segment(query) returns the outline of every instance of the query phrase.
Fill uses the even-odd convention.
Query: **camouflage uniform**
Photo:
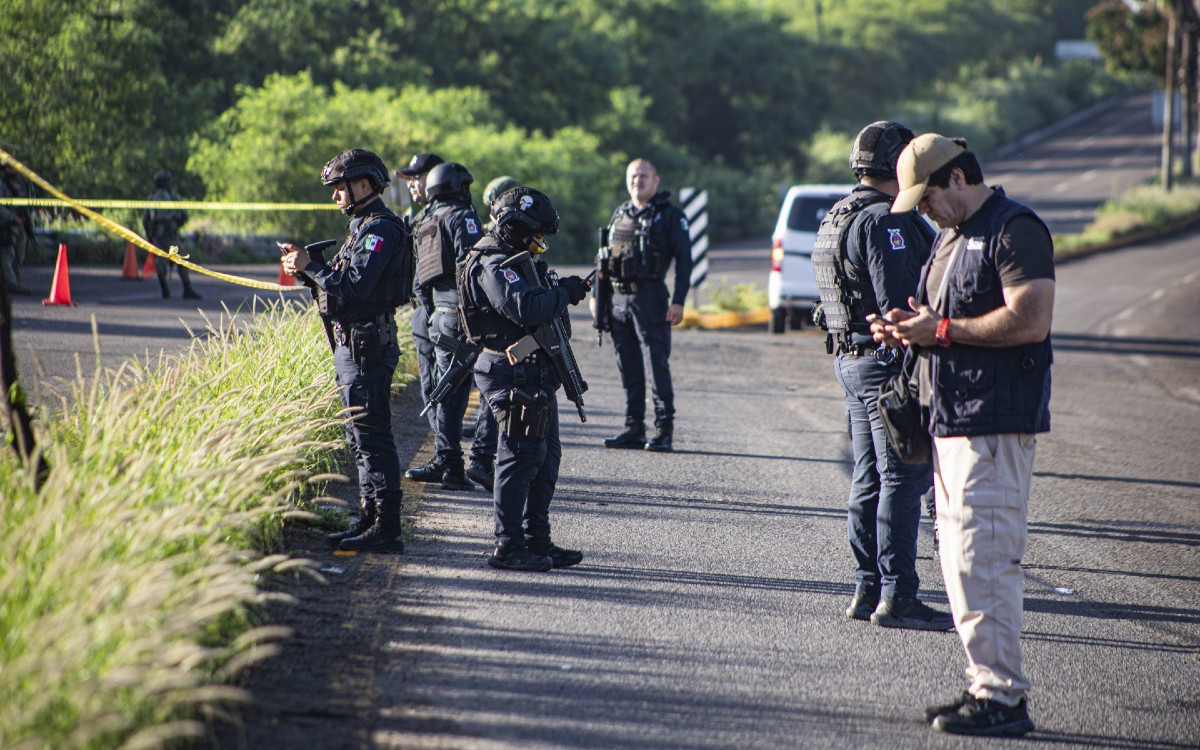
[[[188,213],[182,209],[149,209],[143,215],[142,221],[146,238],[157,247],[167,251],[173,245],[178,246],[180,242],[180,229],[188,220]],[[168,281],[170,267],[177,266],[182,283],[185,299],[199,299],[200,295],[196,293],[191,283],[189,270],[185,267],[160,258],[156,263],[156,271],[163,298],[171,297]],[[149,201],[181,201],[180,195],[168,186],[160,186],[148,197]]]

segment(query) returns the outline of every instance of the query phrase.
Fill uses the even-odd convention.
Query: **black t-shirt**
[[[1034,216],[1022,213],[1009,221],[1000,235],[996,258],[997,267],[1002,287],[1008,288],[1034,279],[1055,278],[1052,239],[1044,224]],[[954,247],[960,236],[956,230],[942,234],[935,250],[933,259],[926,280],[927,299],[934,300],[939,289]]]

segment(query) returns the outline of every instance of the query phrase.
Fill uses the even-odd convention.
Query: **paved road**
[[[564,410],[564,467],[554,518],[559,542],[587,551],[580,567],[540,576],[498,573],[483,565],[489,529],[488,497],[427,491],[409,554],[397,571],[396,599],[381,626],[382,670],[365,743],[396,748],[600,748],[985,747],[991,743],[932,735],[919,719],[922,705],[962,689],[963,656],[955,635],[885,631],[841,617],[853,587],[843,514],[850,466],[841,396],[815,333],[776,337],[757,331],[679,332],[673,362],[680,399],[676,455],[605,451],[599,439],[620,429],[619,390],[609,350],[580,345],[578,354],[591,387],[586,425]],[[1183,748],[1200,742],[1200,475],[1194,455],[1200,447],[1200,337],[1180,334],[1179,315],[1200,315],[1200,234],[1067,264],[1059,270],[1053,432],[1041,439],[1031,506],[1024,643],[1040,739],[1065,747]],[[925,599],[944,604],[939,571],[923,524],[919,565]]]

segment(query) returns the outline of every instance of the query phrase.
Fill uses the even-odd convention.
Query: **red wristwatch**
[[[946,317],[941,319],[937,326],[934,337],[937,345],[942,348],[948,348],[953,344],[948,335],[948,329],[950,322],[950,318]]]

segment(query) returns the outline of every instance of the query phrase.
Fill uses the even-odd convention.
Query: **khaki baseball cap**
[[[944,136],[933,133],[926,133],[915,138],[907,145],[898,157],[896,172],[900,190],[893,202],[891,209],[891,213],[905,213],[914,209],[925,191],[930,176],[967,149]]]

